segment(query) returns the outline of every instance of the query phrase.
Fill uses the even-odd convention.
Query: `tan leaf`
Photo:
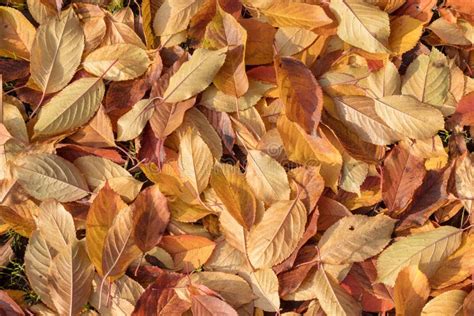
[[[210,176],[213,164],[213,159],[212,154],[209,148],[200,136],[194,130],[187,130],[180,142],[179,149],[178,165],[181,176],[192,185],[193,188],[198,195],[208,186]]]
[[[255,298],[248,283],[241,277],[233,274],[221,272],[208,272],[204,271],[202,272],[191,274],[190,281],[194,284],[198,284],[203,285],[220,294],[225,301],[233,307],[237,308],[252,301]],[[189,282],[189,280],[183,279],[184,282]],[[239,296],[235,294],[239,292]]]
[[[99,107],[105,92],[105,86],[101,79],[93,78],[83,78],[74,82],[61,91],[56,95],[47,103],[41,107],[38,117],[38,121],[34,125],[34,137],[43,137],[56,135],[73,130],[87,123],[94,115]]]
[[[112,128],[112,124],[109,117],[106,113],[103,106],[100,104],[95,116],[82,128],[78,132],[68,137],[78,143],[86,146],[97,147],[114,147],[115,145],[114,136]]]
[[[85,249],[85,243],[76,241],[71,246],[64,249],[53,259],[50,267],[51,275],[50,281],[51,287],[51,297],[58,312],[62,315],[77,315],[88,301],[92,288],[92,281],[94,270],[90,262]]]
[[[403,315],[420,315],[422,309],[429,296],[430,288],[428,280],[424,274],[419,270],[417,266],[412,265],[401,270],[395,283],[394,292],[395,307],[397,312]]]
[[[212,296],[204,295],[196,295],[192,297],[192,305],[191,310],[193,315],[206,316],[237,316],[238,314],[230,305],[216,297]]]
[[[426,104],[421,103],[413,97],[407,96],[386,96],[375,101],[375,111],[380,118],[390,127],[397,132],[408,137],[416,139],[424,139],[435,135],[440,130],[444,128],[444,121],[442,113],[436,109]]]
[[[105,237],[102,259],[102,270],[105,278],[109,278],[113,280],[117,279],[124,275],[125,272],[128,267],[140,254],[140,249],[135,244],[133,238],[133,214],[129,207],[126,207],[118,213],[113,222]]]
[[[211,86],[204,91],[201,98],[200,103],[212,110],[224,112],[232,112],[243,111],[252,107],[261,99],[265,92],[272,88],[274,86],[258,81],[250,80],[247,92],[242,96],[238,98],[234,96],[226,94],[220,91],[215,86]]]
[[[84,156],[74,160],[74,165],[81,171],[90,187],[97,191],[107,182],[114,191],[121,195],[124,200],[129,202],[135,199],[139,192],[143,183],[133,178],[131,174],[127,170],[107,159],[94,156]]]
[[[365,50],[371,53],[389,53],[388,40],[390,33],[390,29],[389,18],[387,13],[372,5],[363,1],[353,0],[336,0],[331,2],[330,6],[339,23],[337,31],[338,36],[346,42],[354,46]]]
[[[418,56],[408,67],[403,80],[402,87],[402,93],[404,94],[413,96],[421,102],[435,106],[442,107],[447,95],[450,83],[450,74],[446,56],[434,47],[429,56],[423,55]]]
[[[39,231],[35,231],[31,236],[26,248],[24,260],[25,260],[25,272],[31,287],[39,296],[43,303],[44,303],[49,307],[54,310],[55,308],[53,301],[50,295],[50,290],[48,282],[50,275],[50,267],[52,263],[53,257],[57,255],[57,251],[49,245]]]
[[[76,239],[76,232],[72,215],[59,203],[53,200],[45,201],[40,205],[41,211],[37,219],[37,228],[48,244],[58,252],[60,252],[66,248],[70,248],[73,243]]]
[[[348,96],[334,99],[338,116],[343,123],[365,141],[377,145],[383,145],[390,144],[403,138],[404,137],[390,128],[377,114],[375,110],[375,102],[371,98],[360,96]]]
[[[247,161],[246,178],[248,183],[251,187],[256,197],[266,203],[270,204],[279,200],[288,200],[290,196],[290,190],[287,176],[283,167],[275,160],[261,151],[257,150],[249,150],[247,154]]]
[[[314,293],[320,304],[323,311],[328,315],[361,315],[361,308],[357,302],[340,286],[335,278],[329,274],[328,274],[322,269],[320,269],[315,272],[313,281],[314,287]]]
[[[280,27],[275,35],[275,46],[277,51],[280,56],[290,56],[296,54],[300,52],[309,46],[315,41],[318,36],[315,33],[303,28],[297,27]]]
[[[149,121],[154,133],[156,137],[164,139],[167,135],[168,136],[177,129],[183,122],[186,111],[193,107],[195,103],[195,99],[190,99],[181,102],[175,103],[160,103],[155,106],[153,114]]]
[[[218,160],[222,157],[223,151],[222,146],[222,142],[219,136],[206,117],[202,112],[195,108],[190,108],[185,114],[183,122],[179,128],[178,131],[186,132],[189,128],[196,130],[201,138],[202,138],[209,148],[214,158]]]
[[[474,155],[466,155],[468,156],[460,157],[457,163],[455,174],[455,186],[458,197],[462,199],[473,199],[474,195],[472,191],[472,184],[474,181],[474,173],[473,175],[474,168],[473,163],[474,165]]]
[[[417,265],[420,271],[424,273],[430,279],[440,266],[444,259],[453,253],[460,246],[462,235],[462,231],[451,226],[442,226],[431,231],[414,234],[404,238],[394,243],[381,253],[377,261],[378,281],[391,286],[394,284],[398,274],[404,267],[411,265]]]
[[[28,0],[26,1],[28,8],[28,9],[32,16],[39,24],[43,24],[48,22],[51,18],[56,18],[58,14],[58,13],[57,9],[45,4],[45,1],[39,0]]]
[[[195,50],[189,61],[183,63],[179,69],[170,79],[169,84],[163,95],[163,100],[167,102],[174,103],[188,99],[202,91],[210,84],[221,67],[224,64],[226,56],[226,49],[210,50],[200,48]]]
[[[389,211],[393,214],[398,214],[406,208],[413,197],[417,188],[422,184],[424,176],[426,173],[424,166],[423,159],[415,155],[414,148],[405,142],[401,142],[389,153],[384,162],[382,184],[382,197]]]
[[[154,110],[153,100],[149,99],[144,99],[137,102],[132,108],[132,109],[119,118],[117,122],[117,141],[126,141],[131,140],[139,136],[142,132],[149,119],[153,116]]]
[[[147,69],[150,63],[148,56],[145,50],[137,46],[130,44],[115,44],[102,47],[92,52],[84,59],[83,64],[85,70],[99,77],[102,77],[107,80],[120,81],[134,79],[142,75]]]
[[[325,231],[318,244],[320,251],[320,258],[323,262],[333,264],[343,264],[363,261],[378,254],[390,242],[393,229],[396,221],[387,216],[381,214],[374,217],[370,217],[363,215],[357,215],[345,217],[340,220]]]
[[[303,236],[307,219],[307,212],[303,203],[299,200],[292,200],[288,201],[280,201],[273,204],[266,210],[261,221],[250,231],[248,238],[248,253],[249,259],[254,268],[269,268],[281,262],[291,254],[298,244],[299,239]]]
[[[24,157],[17,164],[14,168],[15,177],[25,190],[32,196],[40,200],[44,200],[53,198],[61,202],[68,202],[77,200],[86,196],[89,192],[86,181],[78,169],[70,162],[58,156],[49,154],[37,154]]]
[[[359,197],[361,194],[360,189],[363,183],[366,179],[369,171],[369,165],[362,161],[356,160],[346,153],[343,153],[343,164],[341,176],[340,183],[339,187],[348,192],[356,193]]]
[[[137,302],[144,290],[142,286],[131,278],[125,275],[115,281],[109,288],[104,287],[102,293],[100,293],[98,288],[101,282],[100,277],[96,275],[93,281],[93,292],[91,295],[89,302],[101,315],[108,316],[124,316],[131,315],[134,311],[136,302]],[[99,306],[100,295],[102,294],[102,297],[106,297],[110,295],[108,299],[108,304],[102,304]]]
[[[247,31],[247,39],[245,55],[245,61],[247,65],[258,65],[271,63],[273,60],[273,45],[275,34],[277,30],[272,26],[267,23],[260,22],[258,19],[252,18],[247,19],[240,19],[239,22]]]
[[[367,78],[367,83],[369,91],[372,97],[379,98],[396,94],[400,94],[401,85],[401,81],[400,76],[398,70],[392,62],[388,62],[382,69],[371,73]]]
[[[127,44],[132,44],[136,46],[144,49],[146,48],[138,34],[134,32],[133,26],[128,25],[119,21],[114,15],[114,17],[107,13],[104,20],[106,25],[106,32],[102,40],[102,46],[106,46],[111,45],[124,43]]]
[[[455,45],[472,45],[471,41],[465,36],[465,30],[462,26],[457,23],[449,23],[445,18],[440,18],[435,20],[430,24],[428,28],[434,32],[441,40],[447,43]]]
[[[2,30],[0,38],[0,56],[5,57],[15,58],[19,57],[29,59],[33,42],[35,37],[36,30],[33,26],[25,17],[21,12],[13,8],[2,6],[0,9],[0,20],[2,21],[0,26]]]
[[[198,11],[200,7],[204,2],[204,0],[187,0],[181,1],[165,0],[157,11],[153,21],[153,29],[156,36],[165,36],[175,34],[187,29],[189,23],[191,19]]]
[[[274,271],[269,268],[261,269],[254,272],[250,273],[250,284],[254,293],[258,298],[254,301],[255,307],[259,308],[265,311],[272,312],[278,312],[280,308],[280,298],[278,292],[278,279]]]
[[[30,64],[31,78],[34,82],[41,90],[45,94],[56,92],[62,89],[72,78],[81,61],[81,58],[84,47],[84,35],[79,22],[72,8],[62,12],[60,18],[53,18],[38,28],[35,39],[32,46],[31,63]]]
[[[443,293],[439,295],[427,303],[423,308],[421,312],[421,316],[442,316],[446,315],[459,316],[463,315],[463,303],[467,293],[461,290],[452,290]]]

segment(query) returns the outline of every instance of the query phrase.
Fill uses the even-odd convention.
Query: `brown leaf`
[[[160,192],[160,191],[157,185],[147,188],[140,193],[132,206],[134,221],[134,236],[135,242],[140,249],[144,252],[151,250],[154,246],[158,244],[169,222],[170,214],[166,197]]]
[[[394,147],[385,160],[382,172],[382,195],[385,203],[391,214],[397,214],[404,210],[413,197],[417,188],[422,184],[424,176],[426,172],[423,159],[415,155],[410,145],[405,142],[403,142]]]
[[[280,98],[285,105],[285,112],[288,119],[299,124],[309,135],[318,126],[321,118],[322,104],[323,95],[322,90],[311,71],[301,62],[289,57],[282,57],[276,60],[275,64]]]

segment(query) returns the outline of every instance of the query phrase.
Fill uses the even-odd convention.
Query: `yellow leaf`
[[[316,28],[325,25],[330,24],[332,21],[320,6],[310,4],[293,2],[287,3],[283,1],[274,1],[271,6],[262,10],[262,12],[273,26],[282,27],[289,26],[300,27],[308,29]]]
[[[394,18],[390,23],[391,30],[389,40],[390,46],[394,55],[401,55],[406,52],[414,48],[420,39],[423,32],[423,22],[410,16],[406,15],[402,15]]]
[[[448,315],[453,316],[463,316],[463,302],[467,295],[467,293],[461,290],[452,290],[443,293],[433,299],[426,304],[423,308],[421,312],[421,316],[444,316]]]
[[[471,272],[474,267],[474,234],[468,234],[463,234],[463,239],[461,245],[458,250],[444,260],[438,270],[430,279],[430,283],[433,288],[438,289],[453,285],[462,281],[471,275]]]
[[[427,277],[419,270],[417,266],[413,265],[402,269],[398,275],[396,282],[395,281],[394,294],[395,307],[397,314],[404,315],[419,315],[430,294],[430,288]]]
[[[160,246],[168,252],[172,257],[177,268],[185,273],[190,272],[206,263],[215,248],[215,243],[212,241],[204,237],[192,235],[181,235],[177,236],[163,236]]]
[[[325,185],[329,187],[335,191],[336,189],[342,166],[342,156],[319,129],[320,134],[313,135],[309,135],[296,123],[292,122],[282,114],[277,121],[277,127],[284,144],[289,160],[308,166],[321,166],[320,172],[325,181]]]
[[[240,171],[238,166],[233,166],[226,164],[216,164],[212,172],[210,182],[213,189],[226,208],[226,209],[221,216],[226,216],[226,210],[230,214],[237,223],[248,230],[254,224],[256,213],[256,199],[251,189],[244,176]],[[235,230],[239,229],[237,226]]]
[[[94,265],[99,275],[103,276],[102,264],[103,250],[106,236],[108,231],[112,225],[114,219],[119,212],[127,206],[116,192],[111,189],[109,185],[106,184],[98,193],[91,205],[88,212],[86,220],[86,237],[87,251],[90,259]]]

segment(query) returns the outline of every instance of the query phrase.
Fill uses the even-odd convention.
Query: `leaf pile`
[[[358,315],[372,313],[407,315],[473,315],[474,236],[472,232],[474,188],[474,83],[473,78],[474,2],[458,0],[199,0],[87,1],[15,0],[0,8],[0,68],[2,87],[0,110],[0,198],[1,270],[0,315],[80,315]],[[23,285],[4,281],[9,276]]]

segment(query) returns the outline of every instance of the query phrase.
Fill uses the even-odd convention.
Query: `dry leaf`
[[[148,68],[150,62],[145,50],[132,44],[116,44],[112,45],[104,46],[92,52],[84,59],[83,64],[85,70],[99,77],[102,77],[107,80],[120,81],[134,79],[142,75]]]
[[[424,232],[408,236],[396,242],[382,252],[377,261],[378,281],[391,286],[394,284],[398,274],[403,268],[409,265],[417,265],[421,271],[429,278],[432,277],[441,264],[443,260],[453,253],[459,246],[461,242],[461,231],[451,226],[443,226],[428,232]]]
[[[405,315],[419,315],[423,307],[429,296],[430,290],[428,280],[424,274],[419,270],[417,266],[413,265],[401,270],[395,283],[394,292],[395,309]]]
[[[56,92],[64,88],[74,75],[81,61],[82,52],[84,48],[84,35],[79,22],[72,9],[62,12],[61,17],[49,19],[47,23],[41,25],[37,31],[35,39],[32,45],[31,63],[30,64],[31,79],[40,89],[45,94]]]

